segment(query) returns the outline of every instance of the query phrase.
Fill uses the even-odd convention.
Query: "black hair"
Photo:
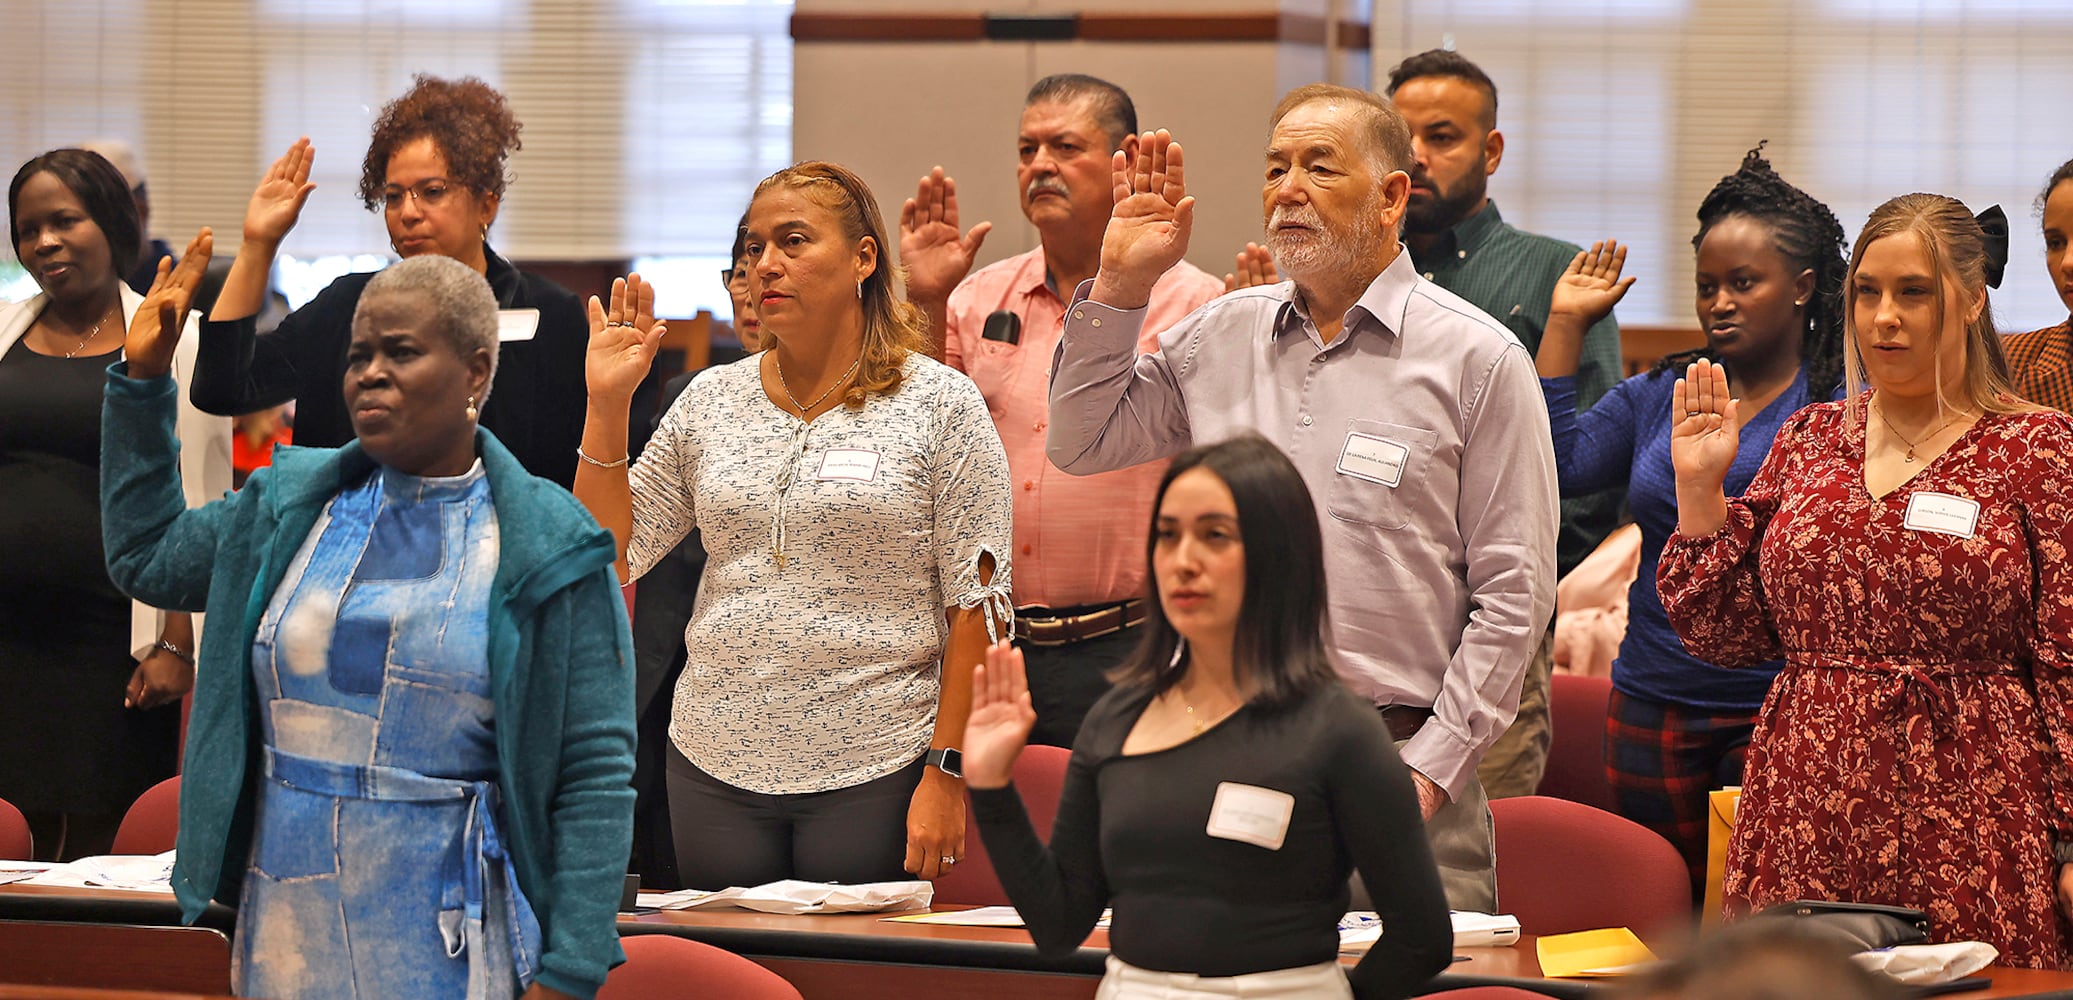
[[[1120,86],[1090,75],[1075,73],[1063,73],[1045,77],[1034,84],[1025,97],[1025,108],[1046,101],[1067,102],[1083,99],[1091,100],[1096,121],[1109,138],[1111,149],[1121,149],[1126,139],[1137,132],[1138,120],[1132,99]]]
[[[8,195],[8,224],[9,242],[19,256],[19,232],[16,209],[20,191],[31,177],[40,172],[49,172],[75,195],[103,235],[111,251],[114,275],[119,280],[136,268],[140,251],[141,223],[129,185],[117,168],[99,153],[71,147],[52,150],[32,158],[20,168],[10,184]]]
[[[1495,83],[1480,67],[1457,52],[1445,49],[1433,49],[1406,58],[1390,70],[1385,95],[1392,97],[1402,85],[1413,79],[1428,77],[1453,77],[1469,82],[1483,91],[1486,97],[1486,108],[1480,122],[1485,130],[1495,128],[1498,105],[1498,95]]]
[[[2051,193],[2059,184],[2069,181],[2073,181],[2073,160],[2069,160],[2060,165],[2052,174],[2037,196],[2035,203],[2035,210],[2041,214]]]
[[[1152,530],[1146,544],[1147,606],[1144,638],[1131,658],[1109,674],[1113,683],[1148,687],[1156,694],[1173,686],[1186,670],[1176,657],[1182,639],[1164,615],[1151,559],[1159,543],[1157,525],[1159,506],[1173,481],[1198,466],[1218,476],[1233,495],[1245,557],[1244,594],[1236,629],[1233,656],[1234,678],[1250,704],[1274,708],[1338,681],[1324,642],[1328,615],[1323,546],[1313,500],[1297,468],[1275,445],[1256,435],[1247,434],[1213,445],[1190,449],[1174,459],[1163,476],[1153,505]]]
[[[1722,178],[1704,198],[1696,215],[1701,225],[1691,241],[1695,252],[1713,227],[1729,217],[1742,216],[1761,222],[1770,228],[1773,248],[1789,262],[1794,271],[1813,270],[1815,287],[1804,309],[1806,328],[1802,331],[1801,358],[1807,372],[1809,399],[1829,400],[1842,378],[1844,308],[1843,286],[1848,267],[1843,252],[1845,233],[1835,215],[1827,206],[1783,179],[1762,155],[1763,143],[1748,152],[1737,171]],[[1713,359],[1711,349],[1702,348],[1668,355],[1651,370],[1655,373],[1679,369],[1701,358]]]
[[[748,213],[745,209],[737,224],[729,258],[729,267],[732,268],[738,265],[745,253],[747,234],[746,228],[748,219]]]

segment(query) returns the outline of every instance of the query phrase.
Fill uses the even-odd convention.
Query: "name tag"
[[[822,481],[844,481],[869,482],[875,479],[880,457],[878,452],[858,449],[832,449],[825,453],[817,478]]]
[[[1246,843],[1270,850],[1279,850],[1283,844],[1295,803],[1294,796],[1277,790],[1231,782],[1220,782],[1205,832],[1212,837]]]
[[[498,311],[498,338],[500,342],[528,341],[534,338],[537,331],[540,315],[539,309],[507,309]]]
[[[1935,532],[1969,539],[1974,535],[1980,510],[1979,502],[1971,499],[1935,492],[1918,492],[1911,496],[1905,513],[1904,526],[1911,530]]]
[[[1406,445],[1378,436],[1350,431],[1336,467],[1339,473],[1395,488],[1400,483],[1409,454],[1409,449]]]

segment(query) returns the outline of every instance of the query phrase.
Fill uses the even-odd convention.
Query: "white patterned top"
[[[697,526],[709,556],[687,631],[688,662],[676,688],[669,736],[698,768],[736,787],[770,795],[851,787],[908,766],[929,747],[935,720],[948,607],[985,609],[990,636],[1010,619],[1011,485],[1005,454],[981,394],[965,375],[917,354],[905,362],[903,385],[892,395],[872,395],[860,410],[840,406],[807,423],[771,403],[762,387],[757,356],[700,373],[669,411],[631,472],[632,531],[627,553],[636,580]],[[995,564],[989,584],[981,584],[980,561],[990,553]]]

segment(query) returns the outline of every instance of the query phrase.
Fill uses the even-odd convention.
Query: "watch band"
[[[962,754],[958,748],[930,748],[924,756],[924,766],[934,766],[950,777],[962,778]]]

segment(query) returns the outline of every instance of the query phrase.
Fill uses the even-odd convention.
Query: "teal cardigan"
[[[614,541],[566,490],[529,474],[489,432],[477,429],[477,442],[500,523],[500,556],[489,602],[489,651],[504,828],[521,887],[538,915],[544,944],[537,981],[580,998],[593,996],[611,966],[625,960],[614,921],[630,850],[635,736],[632,646],[625,607],[613,569]],[[173,889],[190,924],[212,898],[235,904],[247,863],[262,753],[250,658],[258,623],[290,563],[330,499],[377,467],[355,442],[338,449],[284,448],[237,493],[190,511],[182,498],[174,427],[178,389],[172,377],[133,381],[120,363],[112,367],[104,404],[101,478],[104,543],[112,579],[126,594],[159,608],[207,613],[186,750]]]

